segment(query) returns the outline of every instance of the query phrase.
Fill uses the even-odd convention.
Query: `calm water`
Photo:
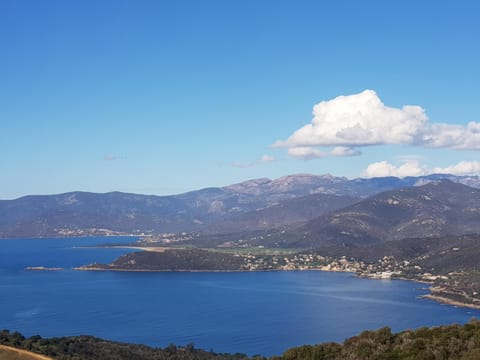
[[[17,240],[0,240],[0,328],[17,330],[26,335],[55,336],[89,334],[109,339],[164,347],[171,343],[182,344],[193,343],[198,347],[219,352],[238,352],[267,355],[279,354],[288,347],[326,341],[341,341],[363,330],[389,326],[396,330],[414,327],[467,322],[472,316],[479,317],[480,312],[438,304],[417,297],[425,292],[424,285],[411,282],[359,279],[349,274],[312,271],[297,272],[221,273],[156,273],[84,272],[69,270],[72,267],[94,262],[108,262],[129,250],[95,248],[83,249],[76,246],[113,242],[132,243],[132,238]],[[25,266],[63,267],[67,270],[51,272],[25,271]]]

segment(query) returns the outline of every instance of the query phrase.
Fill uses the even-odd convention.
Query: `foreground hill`
[[[3,360],[55,360],[51,358],[24,350],[15,348],[10,346],[0,345],[0,359]]]
[[[465,325],[454,325],[429,328],[420,328],[416,330],[408,330],[395,334],[387,327],[374,331],[364,331],[359,335],[345,340],[343,344],[333,343],[324,343],[316,345],[307,345],[286,350],[283,355],[271,357],[271,360],[400,360],[478,360],[480,356],[480,321],[473,320]],[[219,354],[196,349],[191,344],[181,348],[173,345],[163,349],[145,346],[108,341],[88,336],[67,337],[46,339],[36,336],[26,339],[18,333],[11,333],[3,330],[0,334],[0,343],[10,345],[54,357],[58,360],[178,360],[186,359],[223,360],[250,359],[244,354]],[[255,359],[266,359],[256,355]]]
[[[164,349],[148,347],[149,346],[114,342],[101,339],[90,336],[79,336],[44,339],[37,335],[29,338],[22,337],[21,333],[4,330],[0,332],[0,344],[6,345],[21,349],[27,350],[40,355],[45,355],[55,360],[171,360],[230,360],[243,359],[247,357],[242,354],[235,355],[225,354],[219,354],[197,349],[191,344],[184,347],[179,347],[171,345]]]

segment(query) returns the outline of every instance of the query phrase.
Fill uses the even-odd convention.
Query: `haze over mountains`
[[[399,178],[391,177],[351,180],[330,175],[316,175],[298,174],[272,180],[264,178],[252,180],[220,188],[208,188],[178,195],[162,196],[131,194],[116,192],[101,194],[82,192],[74,192],[56,195],[26,196],[18,199],[0,201],[0,238],[95,235],[123,233],[133,234],[175,232],[230,233],[248,230],[263,230],[289,225],[296,229],[302,229],[302,239],[296,236],[291,239],[299,245],[310,245],[319,241],[329,243],[331,239],[358,238],[365,242],[376,242],[380,239],[394,239],[407,236],[440,235],[453,231],[461,233],[478,230],[478,209],[475,205],[478,200],[478,191],[464,185],[480,187],[480,178],[445,175]],[[440,185],[418,186],[441,179],[451,180]],[[366,198],[393,189],[404,189],[370,198]],[[463,220],[459,222],[454,215],[461,213]],[[420,224],[424,234],[418,234]]]

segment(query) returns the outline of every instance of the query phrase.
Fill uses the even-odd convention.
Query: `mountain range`
[[[203,234],[225,234],[248,231],[265,231],[275,228],[288,227],[288,234],[296,233],[289,242],[298,246],[310,246],[316,242],[331,243],[333,239],[341,240],[347,238],[367,243],[413,235],[419,236],[419,228],[424,229],[422,235],[441,235],[453,231],[461,233],[468,231],[477,231],[477,191],[471,187],[480,187],[480,178],[437,174],[428,176],[400,178],[390,177],[363,179],[350,179],[328,175],[296,174],[273,180],[262,178],[218,188],[208,188],[182,194],[167,196],[144,195],[115,192],[101,194],[84,192],[73,192],[55,195],[31,195],[12,200],[0,200],[0,238],[31,238],[40,237],[125,234],[156,234],[170,232],[195,232]],[[457,223],[455,215],[462,211],[462,222]],[[440,188],[436,187],[439,180],[445,180]]]

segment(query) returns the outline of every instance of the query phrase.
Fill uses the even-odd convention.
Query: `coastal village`
[[[351,272],[363,277],[379,279],[408,278],[431,283],[439,279],[447,280],[447,277],[442,275],[435,275],[428,272],[424,272],[420,266],[411,264],[409,261],[397,261],[393,256],[386,256],[374,263],[368,263],[344,256],[337,258],[325,256],[313,253],[299,253],[287,256],[277,255],[255,255],[251,254],[245,255],[247,260],[245,270],[253,271],[266,270],[315,270],[328,271]]]
[[[435,274],[424,270],[416,261],[397,260],[394,256],[385,256],[372,262],[364,262],[348,256],[326,256],[313,250],[306,252],[274,253],[270,252],[262,246],[247,249],[240,243],[225,243],[218,247],[244,259],[243,266],[238,270],[247,271],[290,270],[314,270],[355,273],[359,276],[377,279],[407,279],[430,283],[440,280],[447,280],[448,276]],[[182,247],[182,243],[194,239],[198,234],[185,232],[183,233],[167,233],[143,237],[137,243],[141,246],[149,247],[164,246]]]

